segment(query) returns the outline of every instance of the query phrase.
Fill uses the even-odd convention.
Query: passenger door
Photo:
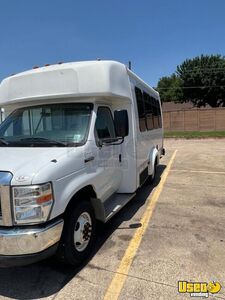
[[[99,106],[97,110],[97,114],[95,126],[95,132],[96,144],[98,148],[97,152],[98,169],[100,177],[101,183],[100,182],[102,193],[103,201],[117,191],[120,185],[122,177],[121,165],[120,163],[121,145],[113,145],[112,140],[116,138],[116,136],[112,114],[110,108],[105,106]]]

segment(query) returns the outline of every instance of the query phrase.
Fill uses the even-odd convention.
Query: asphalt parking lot
[[[190,294],[178,294],[178,280],[197,282],[219,281],[223,288],[218,294],[210,295],[209,299],[225,299],[225,236],[225,139],[212,140],[165,140],[165,146],[168,154],[161,160],[155,185],[146,185],[141,188],[134,199],[107,224],[99,230],[99,236],[93,256],[89,262],[78,270],[59,265],[52,259],[47,260],[30,266],[7,269],[0,269],[0,299],[12,298],[17,299],[89,299],[93,300],[106,299],[124,299],[179,300],[190,299]],[[146,229],[142,235],[137,236],[136,232],[146,225]],[[125,263],[127,273],[121,272],[121,261]],[[148,220],[142,218],[149,209]],[[155,201],[155,206],[151,206],[152,201]],[[170,169],[166,168],[170,163]]]

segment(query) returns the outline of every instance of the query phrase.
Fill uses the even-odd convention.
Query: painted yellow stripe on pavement
[[[177,150],[175,150],[161,178],[160,182],[156,188],[152,196],[148,197],[148,203],[147,208],[141,220],[142,227],[138,228],[129,244],[117,270],[108,288],[104,297],[104,300],[117,300],[126,280],[130,268],[137,251],[140,245],[143,236],[147,228],[155,207],[160,195],[174,160],[177,152]]]
[[[181,172],[196,173],[211,174],[225,175],[225,172],[221,171],[215,171],[199,170],[194,170],[178,169],[171,169],[171,172]]]

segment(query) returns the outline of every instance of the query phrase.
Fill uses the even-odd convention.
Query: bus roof
[[[131,99],[131,91],[128,73],[132,76],[141,81],[135,74],[127,70],[125,65],[115,61],[87,61],[83,62],[75,62],[52,65],[34,69],[11,76],[3,80],[0,86],[0,106],[15,104],[18,102],[35,101],[42,99],[55,98],[80,97],[117,97]],[[142,83],[147,86],[143,81]]]

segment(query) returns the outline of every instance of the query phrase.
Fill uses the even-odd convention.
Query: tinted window
[[[135,87],[135,92],[137,104],[139,120],[139,125],[140,131],[145,131],[146,129],[145,117],[144,104],[142,92],[139,88]]]
[[[160,128],[159,127],[159,120],[158,115],[159,117],[158,105],[159,105],[158,101],[154,98],[152,96],[153,106],[153,119],[154,129]]]
[[[144,91],[142,92],[140,88],[135,87],[135,91],[137,103],[139,119],[139,123],[140,131],[151,130],[159,128],[163,127],[162,126],[161,112],[160,107],[159,100],[150,95]]]
[[[105,107],[99,107],[98,109],[96,122],[95,127],[98,138],[101,139],[114,138],[116,137],[115,132],[114,124],[111,112],[109,108]]]
[[[159,100],[157,102],[158,106],[157,104],[158,113],[159,123],[159,127],[162,128],[162,120],[161,111],[160,107]]]
[[[147,130],[152,130],[154,128],[153,121],[153,105],[152,100],[149,94],[148,94],[144,92],[144,100],[145,114]]]

